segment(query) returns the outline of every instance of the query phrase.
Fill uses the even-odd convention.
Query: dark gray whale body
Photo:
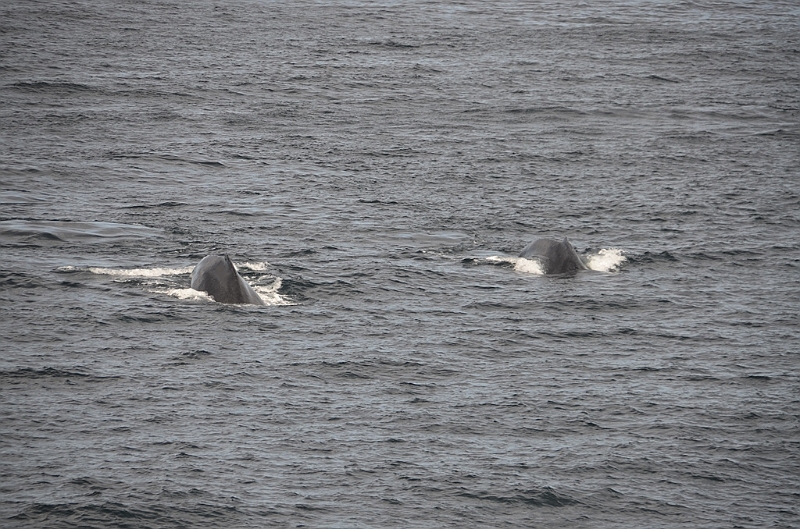
[[[207,292],[217,302],[229,304],[247,304],[264,305],[263,300],[238,273],[228,255],[223,256],[209,255],[202,259],[191,273],[191,289]]]
[[[535,241],[526,246],[522,251],[519,256],[527,259],[535,259],[540,262],[542,269],[545,274],[558,274],[573,273],[579,270],[586,270],[588,268],[578,255],[575,249],[567,238],[560,240],[552,238],[543,238]]]

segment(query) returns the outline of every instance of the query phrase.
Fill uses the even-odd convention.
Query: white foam
[[[282,285],[281,278],[267,274],[259,277],[255,282],[260,283],[271,279],[273,283],[267,284],[254,284],[247,282],[259,296],[266,305],[295,305],[288,298],[278,293]],[[244,268],[258,272],[265,272],[269,266],[269,262],[245,262],[241,263],[234,263],[237,268]]]
[[[256,292],[265,304],[269,306],[280,305],[292,305],[294,304],[287,298],[278,293],[281,286],[281,279],[276,277],[270,285],[251,285]],[[215,302],[213,298],[205,292],[195,290],[191,288],[177,288],[165,289],[152,289],[150,292],[167,295],[181,300]]]
[[[214,302],[213,298],[209,296],[206,292],[196,290],[189,288],[176,288],[172,289],[155,289],[150,291],[154,293],[163,294],[183,300],[205,301],[210,302]]]
[[[286,297],[281,295],[278,291],[282,287],[282,282],[280,278],[275,278],[272,284],[268,285],[255,285],[253,288],[266,305],[295,305]]]
[[[524,258],[520,257],[515,259],[514,266],[515,271],[531,274],[539,275],[543,275],[544,271],[541,266],[539,262],[535,260],[531,260]]]
[[[89,268],[88,271],[95,274],[122,277],[147,277],[151,278],[186,274],[190,273],[194,267],[172,268],[157,268],[147,269],[143,268],[127,269],[117,269],[94,267]],[[61,270],[68,271],[74,271],[75,267],[62,267]],[[65,270],[68,268],[72,270]]]
[[[486,260],[496,262],[504,262],[513,264],[514,270],[523,273],[538,275],[543,275],[544,273],[539,262],[535,260],[530,260],[525,258],[519,257],[491,256]]]
[[[63,272],[71,272],[83,270],[87,270],[92,273],[100,275],[107,275],[121,277],[145,277],[149,278],[188,274],[192,272],[194,266],[175,268],[144,268],[120,269],[97,267],[91,267],[87,269],[83,269],[72,266],[64,266],[57,269]],[[267,262],[242,262],[244,263],[233,263],[237,269],[242,268],[253,271],[260,272],[266,271],[269,265]]]
[[[269,263],[265,262],[257,262],[253,263],[249,262],[242,263],[234,263],[236,268],[245,268],[254,271],[262,272],[267,270]]]
[[[613,271],[626,261],[623,250],[614,248],[607,249],[601,249],[595,254],[588,256],[587,261],[587,265],[591,270],[607,272]]]

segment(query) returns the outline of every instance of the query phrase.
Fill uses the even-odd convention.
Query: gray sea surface
[[[800,6],[794,1],[680,1],[408,2],[7,0],[0,7],[0,523],[4,527],[800,527]],[[190,288],[190,271],[207,254],[228,254],[267,305],[226,305]],[[566,236],[593,266],[574,275],[548,276],[518,254],[532,239]]]

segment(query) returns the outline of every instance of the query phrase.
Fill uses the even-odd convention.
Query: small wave
[[[486,261],[508,263],[513,265],[515,271],[529,274],[540,275],[544,275],[544,271],[538,261],[519,257],[489,256]]]
[[[12,371],[0,371],[0,377],[17,378],[39,378],[52,377],[56,378],[67,377],[89,377],[89,374],[75,371],[69,371],[51,367],[45,367],[41,369],[22,368]]]
[[[543,506],[558,507],[576,504],[577,500],[568,496],[558,493],[548,486],[540,490],[533,489],[527,490],[516,489],[509,491],[505,494],[500,494],[481,491],[477,492],[464,491],[458,494],[468,498],[496,502],[506,504],[525,504],[535,506]]]
[[[187,163],[208,166],[221,167],[225,167],[225,163],[215,160],[210,160],[206,159],[183,157],[169,154],[159,155],[154,156],[155,158],[159,158],[163,160],[168,161],[180,163]]]
[[[22,205],[46,202],[47,200],[46,196],[32,194],[26,191],[5,191],[0,193],[0,204],[5,205]]]
[[[14,219],[0,222],[0,238],[22,238],[30,241],[43,240],[57,241],[70,243],[83,242],[114,241],[119,239],[159,237],[163,236],[161,230],[144,226],[105,222],[56,221],[38,220]]]
[[[97,90],[97,88],[87,85],[79,83],[51,81],[20,81],[10,85],[11,88],[27,91],[40,92],[49,92],[53,91],[58,92],[81,92]]]
[[[664,76],[653,74],[652,74],[648,76],[648,80],[649,79],[657,81],[673,83],[679,83],[682,81]]]
[[[601,249],[595,254],[589,255],[586,259],[586,263],[589,269],[597,271],[608,272],[615,270],[627,260],[622,249],[610,248],[608,249]]]

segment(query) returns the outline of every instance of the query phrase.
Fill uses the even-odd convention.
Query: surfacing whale
[[[540,264],[545,274],[558,274],[573,273],[579,270],[586,270],[588,268],[578,255],[575,249],[567,238],[560,240],[552,238],[543,238],[535,241],[526,246],[518,256],[528,259],[536,259]]]
[[[220,256],[208,255],[199,262],[191,273],[191,289],[207,292],[217,302],[229,304],[247,304],[264,305],[263,300],[238,273],[228,255]]]

